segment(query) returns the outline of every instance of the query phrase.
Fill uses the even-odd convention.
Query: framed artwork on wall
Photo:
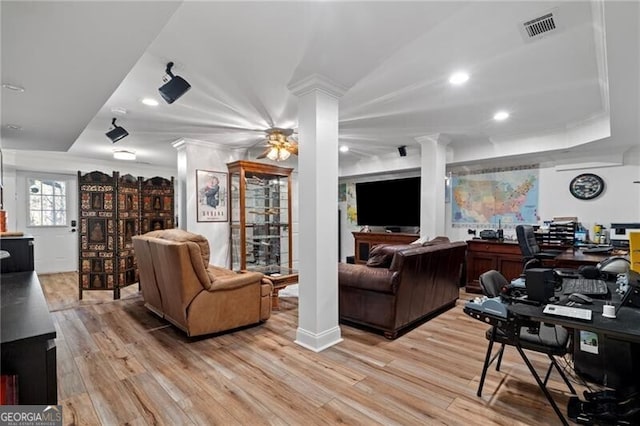
[[[196,170],[197,204],[197,222],[228,222],[227,179],[227,173],[214,171],[202,170]]]

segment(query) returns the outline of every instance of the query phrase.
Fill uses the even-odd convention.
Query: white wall
[[[186,212],[186,218],[180,218],[180,228],[202,235],[208,239],[211,253],[210,263],[218,266],[229,267],[230,259],[229,255],[230,227],[229,222],[197,222],[197,204],[198,200],[196,184],[196,170],[204,170],[228,173],[227,163],[241,159],[244,154],[240,152],[221,148],[213,148],[202,142],[187,140],[183,148],[186,154],[184,159],[185,163],[184,168],[185,176],[180,173],[178,185],[187,189],[181,192],[179,203],[185,206],[182,210]]]
[[[562,170],[553,166],[539,168],[539,212],[540,222],[559,216],[575,216],[587,229],[592,230],[595,223],[601,224],[609,228],[611,223],[619,223],[640,222],[640,185],[632,182],[640,180],[640,170],[637,151],[625,155],[625,165],[608,167]],[[569,183],[575,176],[586,172],[598,174],[605,180],[605,191],[597,199],[586,201],[576,199],[569,193]],[[341,255],[343,262],[346,257],[354,254],[354,240],[351,232],[360,229],[357,225],[350,223],[346,216],[346,203],[342,202],[337,204],[341,212]],[[451,204],[446,204],[445,222],[446,235],[453,240],[467,240],[473,237],[467,233],[467,228],[453,228],[451,224]],[[373,176],[352,176],[340,180],[340,183],[396,178],[402,176],[416,175],[416,171],[389,172],[384,174]],[[505,238],[515,238],[515,230],[505,228]],[[371,170],[366,167],[360,166],[364,170]]]
[[[592,230],[595,223],[601,224],[609,228],[611,223],[619,223],[640,222],[640,185],[632,183],[639,178],[639,167],[632,164],[622,166],[598,168],[566,170],[559,171],[554,167],[540,168],[539,173],[539,213],[540,221],[550,220],[558,216],[575,216],[587,229]],[[587,201],[574,198],[569,191],[570,181],[576,176],[585,172],[598,174],[605,180],[605,191],[596,199]],[[446,219],[449,239],[464,240],[471,238],[467,233],[467,228],[451,228],[451,205],[448,203]],[[505,237],[515,238],[514,229],[505,229]]]
[[[234,161],[245,159],[246,150],[234,150],[194,140],[184,140],[183,152],[178,156],[184,164],[178,165],[179,172],[177,186],[181,188],[179,198],[176,204],[180,206],[180,211],[185,212],[186,218],[180,218],[180,228],[205,236],[209,241],[211,253],[210,262],[215,265],[228,267],[230,263],[230,222],[197,222],[197,213],[196,170],[207,170],[228,173],[227,164]],[[298,250],[298,176],[295,171],[292,175],[292,213],[293,267],[297,268],[299,255]],[[278,163],[287,167],[292,166],[289,164]]]
[[[25,231],[24,226],[26,218],[22,217],[18,220],[20,208],[26,207],[26,195],[17,192],[18,184],[17,179],[25,179],[18,176],[26,176],[29,172],[42,173],[48,173],[77,176],[78,171],[85,173],[96,171],[110,174],[114,171],[118,171],[120,175],[129,174],[146,178],[158,176],[166,178],[175,177],[177,172],[176,168],[159,167],[128,161],[99,161],[71,155],[61,152],[32,151],[10,150],[3,149],[3,207],[7,214],[7,231]],[[18,203],[24,203],[19,207]]]

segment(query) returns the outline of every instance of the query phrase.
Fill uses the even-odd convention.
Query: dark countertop
[[[0,300],[1,304],[0,313],[0,343],[4,345],[19,341],[38,340],[47,340],[56,338],[56,331],[43,292],[35,271],[7,273],[0,275]]]

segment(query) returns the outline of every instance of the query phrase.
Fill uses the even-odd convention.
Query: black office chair
[[[499,371],[504,350],[506,345],[515,346],[544,394],[563,423],[567,424],[561,412],[555,403],[546,386],[553,367],[555,367],[572,394],[576,394],[575,390],[555,359],[556,356],[564,356],[568,351],[567,347],[570,335],[566,329],[560,326],[542,324],[538,322],[526,321],[511,317],[506,321],[501,321],[499,325],[492,326],[486,333],[486,337],[489,341],[477,394],[480,398],[489,366],[497,359],[496,371]],[[479,280],[484,294],[488,297],[497,297],[508,283],[507,279],[499,272],[495,270],[490,270],[480,275]],[[551,361],[543,382],[523,350],[529,350],[546,354]],[[501,344],[500,350],[492,356],[494,342]]]
[[[530,225],[516,225],[516,235],[523,259],[523,271],[531,267],[542,267],[542,261],[546,259],[553,259],[563,252],[560,250],[548,250],[542,251],[539,246],[535,237],[535,233],[533,227]]]

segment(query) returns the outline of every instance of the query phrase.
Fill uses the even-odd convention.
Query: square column
[[[431,240],[437,236],[445,236],[445,188],[446,166],[446,146],[451,140],[443,135],[438,134],[415,138],[421,144],[421,200],[420,233],[421,237],[427,236]]]
[[[338,193],[338,116],[339,98],[345,91],[321,76],[314,75],[289,87],[292,92],[299,97],[299,132],[300,146],[298,159],[299,181],[299,275],[300,279],[299,294],[299,322],[295,342],[308,349],[317,352],[342,341],[338,320]]]

